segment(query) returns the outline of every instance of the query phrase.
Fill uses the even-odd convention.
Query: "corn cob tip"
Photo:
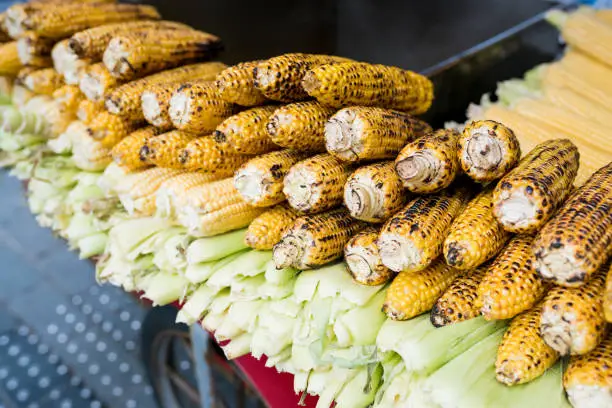
[[[283,239],[273,247],[273,260],[277,269],[283,269],[295,265],[303,255],[303,251],[302,249],[303,245],[298,237],[292,235],[283,237]]]
[[[368,227],[351,238],[346,245],[344,249],[344,257],[348,271],[352,276],[355,282],[365,285],[374,286],[383,284],[389,280],[395,274],[383,265],[380,256],[376,243],[376,239],[378,236],[378,230],[373,227]]]
[[[421,264],[421,253],[412,240],[408,239],[400,234],[390,233],[382,233],[377,242],[382,260],[385,266],[395,272],[401,272],[409,266],[412,266]]]
[[[425,150],[416,153],[396,163],[396,171],[405,183],[416,182],[421,182],[428,179],[436,179],[439,170],[438,161],[430,151]]]
[[[345,205],[353,217],[360,219],[377,218],[384,210],[380,197],[374,186],[361,182],[362,183],[356,182],[350,182],[345,185],[344,198]]]
[[[535,262],[534,260],[535,269],[539,274],[542,279],[549,280],[553,280],[557,283],[570,287],[582,285],[585,281],[586,277],[586,273],[582,267],[576,264],[576,255],[571,247],[567,247],[560,244],[555,244],[549,248],[541,248],[534,245]]]

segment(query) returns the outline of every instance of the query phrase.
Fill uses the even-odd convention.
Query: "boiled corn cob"
[[[334,261],[342,256],[344,247],[351,237],[367,225],[363,222],[352,219],[347,211],[341,207],[321,214],[300,216],[283,235],[281,239],[273,248],[273,259],[278,269],[291,266],[300,269],[310,269]]]
[[[216,72],[226,65],[218,62],[210,62],[208,63],[188,65],[154,74],[138,80],[132,81],[117,87],[105,96],[105,103],[106,107],[111,113],[136,119],[144,119],[141,108],[141,94],[150,87],[156,84],[162,83],[186,81],[201,75],[207,77],[212,72]]]
[[[253,207],[244,202],[233,185],[233,180],[228,178],[195,187],[187,191],[185,199],[177,198],[184,201],[185,205],[177,205],[176,209],[179,221],[186,227],[191,234],[198,236],[207,236],[216,235],[246,226],[262,213],[262,209]]]
[[[606,281],[606,289],[604,297],[604,315],[607,322],[612,322],[612,264],[609,270]]]
[[[481,307],[481,312],[486,320],[511,318],[532,307],[539,301],[546,292],[550,285],[540,279],[533,268],[531,248],[533,237],[529,235],[518,235],[510,240],[508,244],[491,264],[478,288],[478,302]]]
[[[489,182],[500,178],[516,165],[521,156],[521,150],[519,142],[512,130],[501,123],[489,120],[474,121],[466,125],[462,135],[459,139],[459,160],[462,168],[469,177],[479,182]]]
[[[147,126],[131,133],[114,146],[111,153],[114,162],[126,170],[132,171],[148,167],[152,164],[145,158],[141,157],[140,152],[141,148],[148,143],[149,139],[155,138],[157,136],[162,133],[162,130],[151,126]]]
[[[504,246],[510,237],[510,235],[495,218],[493,212],[493,189],[489,187],[469,202],[463,212],[455,219],[445,240],[443,252],[447,263],[459,269],[468,270],[476,267],[495,256]]]
[[[50,66],[51,62],[50,54],[55,42],[53,39],[42,37],[33,32],[27,32],[17,40],[17,47],[19,58],[24,65],[37,66]]]
[[[185,146],[179,153],[179,161],[184,168],[192,171],[197,170],[229,177],[233,175],[236,169],[249,160],[250,156],[239,155],[216,143],[212,137],[207,136],[194,139]]]
[[[246,245],[254,249],[261,250],[271,250],[281,239],[283,235],[293,224],[299,215],[296,211],[285,204],[281,204],[268,209],[252,221],[247,230],[244,239]]]
[[[289,203],[293,208],[304,213],[315,213],[328,210],[342,203],[345,184],[354,169],[350,164],[343,162],[328,154],[319,154],[296,164],[289,171],[284,180],[283,192]]]
[[[0,44],[0,74],[5,75],[16,76],[23,67],[18,55],[17,41],[11,42]]]
[[[53,96],[54,100],[60,111],[64,112],[68,112],[76,114],[80,104],[84,99],[84,96],[81,92],[77,86],[71,85],[65,85],[54,91]]]
[[[89,99],[82,99],[79,103],[76,113],[77,118],[83,123],[88,124],[99,114],[106,112],[104,106],[102,102],[95,102]]]
[[[129,215],[149,216],[153,215],[156,210],[155,203],[156,193],[163,183],[183,173],[181,170],[154,167],[142,171],[130,174],[122,179],[116,187],[120,201]]]
[[[591,352],[585,355],[575,356],[571,358],[563,379],[563,385],[574,408],[604,408],[612,406],[612,373],[610,369],[612,365],[612,333],[609,333],[603,341]]]
[[[327,151],[334,156],[346,161],[357,161],[395,158],[403,146],[431,131],[431,126],[403,112],[373,107],[354,106],[342,109],[333,115],[325,125],[325,138]]]
[[[545,99],[559,107],[570,111],[583,117],[597,122],[601,124],[606,125],[612,121],[612,111],[608,107],[594,101],[568,88],[555,86],[547,86],[543,88]]]
[[[217,143],[226,144],[237,153],[249,155],[257,155],[281,149],[270,138],[266,129],[268,119],[276,110],[276,106],[262,106],[246,110],[229,117],[219,124],[213,134]]]
[[[127,120],[121,117],[105,112],[100,112],[89,122],[88,126],[91,135],[94,139],[99,141],[104,147],[111,148],[128,135],[144,125],[141,121],[137,121]]]
[[[188,82],[179,88],[171,97],[168,112],[173,124],[177,129],[195,133],[202,133],[211,132],[225,119],[235,113],[235,106],[225,101],[220,98],[214,84],[209,81],[200,80]]]
[[[173,130],[152,138],[148,138],[140,151],[140,157],[142,161],[145,161],[160,167],[180,169],[183,167],[179,159],[180,152],[185,148],[190,141],[197,137],[197,135],[192,134],[176,130]]]
[[[182,173],[162,183],[155,194],[156,215],[167,218],[172,218],[176,215],[176,211],[177,206],[187,204],[188,195],[187,192],[194,188],[221,179],[217,176],[209,173],[193,172]]]
[[[344,249],[344,257],[347,269],[355,281],[361,284],[371,286],[381,285],[385,283],[393,277],[394,273],[383,265],[376,243],[378,236],[378,230],[373,227],[369,227],[359,232],[348,241]]]
[[[332,64],[342,62],[351,61],[345,58],[335,56],[295,53],[278,56],[261,62],[254,67],[254,81],[255,87],[261,91],[267,98],[278,101],[285,102],[290,102],[308,99],[308,95],[302,87],[302,79],[309,69],[325,64]]]
[[[440,327],[467,320],[478,317],[480,313],[477,301],[478,293],[478,287],[488,268],[488,263],[470,271],[465,271],[453,281],[436,302],[431,311],[430,320],[435,327]]]
[[[323,106],[315,101],[308,101],[289,104],[279,107],[268,120],[267,127],[268,133],[272,141],[276,144],[283,147],[298,150],[303,150],[315,152],[325,152],[325,123],[333,114],[336,110]]]
[[[542,337],[547,344],[562,355],[586,354],[595,348],[605,335],[606,325],[603,308],[603,299],[605,292],[605,279],[610,265],[604,265],[586,284],[580,287],[570,288],[555,286],[548,292],[543,302],[541,320],[540,324]]]
[[[417,193],[431,193],[439,191],[449,186],[460,171],[460,167],[457,153],[460,134],[454,130],[444,129],[429,133],[410,142],[403,147],[395,160],[395,168],[403,184],[409,191]]]
[[[94,140],[85,133],[76,132],[78,133],[71,133],[72,147],[72,160],[76,166],[82,170],[95,172],[104,170],[112,160],[109,149],[102,146],[99,142]]]
[[[419,74],[395,67],[355,62],[344,63],[314,67],[305,75],[302,81],[302,86],[308,94],[327,106],[338,108],[355,105],[372,106],[403,111],[413,114],[422,114],[428,110],[433,100],[433,85],[429,79]]]
[[[86,97],[92,101],[103,101],[106,95],[114,88],[126,82],[117,78],[116,78],[108,71],[103,63],[100,62],[89,65],[83,70],[79,83],[79,87]]]
[[[214,35],[200,31],[194,30],[158,29],[147,31],[143,33],[126,33],[112,38],[103,54],[103,62],[113,76],[123,79],[133,79],[157,72],[196,62],[210,59],[216,56],[222,48],[220,39]]]
[[[495,365],[497,381],[510,386],[529,382],[540,376],[557,361],[559,357],[558,353],[546,344],[542,339],[539,332],[541,312],[540,304],[513,318],[503,337],[498,349]]]
[[[521,233],[532,233],[537,231],[549,220],[571,191],[573,182],[577,174],[579,163],[579,152],[575,145],[568,139],[553,139],[538,145],[521,160],[518,165],[501,179],[493,193],[493,213],[497,219],[507,231]]]
[[[344,203],[352,216],[363,221],[372,222],[383,222],[400,210],[405,203],[408,196],[403,190],[401,181],[395,172],[393,161],[388,161],[361,167],[352,173],[344,185]]]
[[[222,99],[228,102],[243,106],[255,106],[263,104],[267,100],[260,90],[255,87],[254,69],[261,61],[253,61],[249,62],[244,62],[227,68],[218,74],[216,81],[216,86]]]
[[[306,154],[293,150],[282,150],[262,155],[251,159],[239,168],[236,172],[234,178],[235,186],[245,201],[252,205],[260,207],[268,207],[280,203],[286,199],[283,193],[284,179],[291,167],[300,161],[306,159]]]
[[[25,73],[25,75],[19,75],[18,78],[22,84],[35,93],[52,96],[56,90],[63,86],[63,79],[61,75],[57,73],[54,68],[45,68],[43,69],[39,69]]]
[[[400,272],[394,279],[387,291],[386,298],[383,308],[388,317],[394,320],[407,320],[426,312],[430,310],[440,296],[460,273],[460,271],[446,264],[442,259],[438,259],[422,271],[414,272]]]
[[[401,210],[389,219],[383,227],[377,242],[384,265],[395,272],[414,272],[425,269],[442,253],[444,241],[448,234],[453,221],[461,212],[470,198],[469,192],[461,187],[451,190],[445,190],[434,195],[422,196],[413,199]]]
[[[533,252],[535,256],[535,268],[542,277],[564,286],[579,286],[585,283],[595,271],[599,269],[612,252],[612,188],[612,162],[596,172],[593,176],[568,199],[557,213],[539,232],[533,244]]]

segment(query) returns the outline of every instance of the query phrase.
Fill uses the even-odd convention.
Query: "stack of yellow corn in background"
[[[30,205],[42,224],[54,228],[85,256],[101,256],[97,278],[138,291],[160,305],[178,300],[184,305],[178,319],[187,323],[199,321],[220,340],[232,340],[224,349],[229,358],[250,352],[296,377],[296,391],[320,395],[319,406],[357,407],[376,406],[489,406],[494,395],[497,406],[568,405],[560,386],[561,356],[572,355],[563,382],[573,406],[609,406],[612,402],[612,342],[605,320],[612,321],[612,278],[606,283],[612,246],[612,147],[605,133],[612,93],[608,77],[612,70],[612,14],[587,10],[554,17],[571,47],[560,61],[539,69],[528,81],[500,86],[502,102],[469,111],[474,120],[459,129],[434,129],[418,118],[434,101],[431,81],[410,71],[332,56],[295,53],[231,66],[209,61],[222,48],[218,37],[161,18],[152,6],[55,1],[14,5],[2,17],[7,42],[0,46],[1,89],[17,108],[2,108],[4,161],[30,182]],[[461,360],[481,362],[470,373]]]

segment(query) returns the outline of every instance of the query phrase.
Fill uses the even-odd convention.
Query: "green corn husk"
[[[212,261],[194,264],[188,264],[185,270],[185,276],[192,284],[197,284],[205,282],[214,272],[243,255],[247,251],[242,251],[228,256],[218,261]]]
[[[219,260],[228,256],[248,248],[244,243],[244,236],[247,229],[242,229],[211,237],[197,239],[191,243],[187,251],[187,260],[189,264],[195,264],[212,261]]]

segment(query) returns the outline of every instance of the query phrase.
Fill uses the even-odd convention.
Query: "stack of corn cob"
[[[605,318],[612,320],[612,278],[606,282],[612,237],[611,151],[602,131],[608,93],[604,76],[612,60],[605,48],[590,48],[581,33],[612,33],[609,15],[583,11],[563,18],[563,31],[574,48],[561,62],[537,73],[539,87],[558,65],[587,70],[590,88],[551,87],[541,96],[526,85],[505,87],[508,107],[495,104],[460,130],[434,129],[414,116],[426,112],[433,100],[432,83],[414,72],[323,55],[291,54],[229,67],[209,60],[221,46],[217,38],[179,23],[163,21],[151,7],[66,2],[13,5],[5,15],[6,32],[15,39],[18,64],[6,58],[6,83],[12,86],[12,102],[25,108],[1,110],[5,133],[0,140],[3,153],[20,176],[30,179],[30,204],[42,224],[56,229],[87,257],[100,254],[97,279],[142,292],[157,305],[181,301],[180,322],[199,322],[220,340],[231,340],[224,348],[230,358],[251,352],[281,370],[295,374],[295,391],[320,394],[319,407],[413,406],[490,406],[490,397],[501,407],[518,400],[524,405],[567,406],[561,387],[559,356],[572,355],[563,382],[573,406],[610,406],[611,379],[612,349]],[[574,120],[588,130],[588,137],[568,126]],[[542,106],[542,116],[522,117]],[[459,374],[469,366],[474,361],[473,375]]]

